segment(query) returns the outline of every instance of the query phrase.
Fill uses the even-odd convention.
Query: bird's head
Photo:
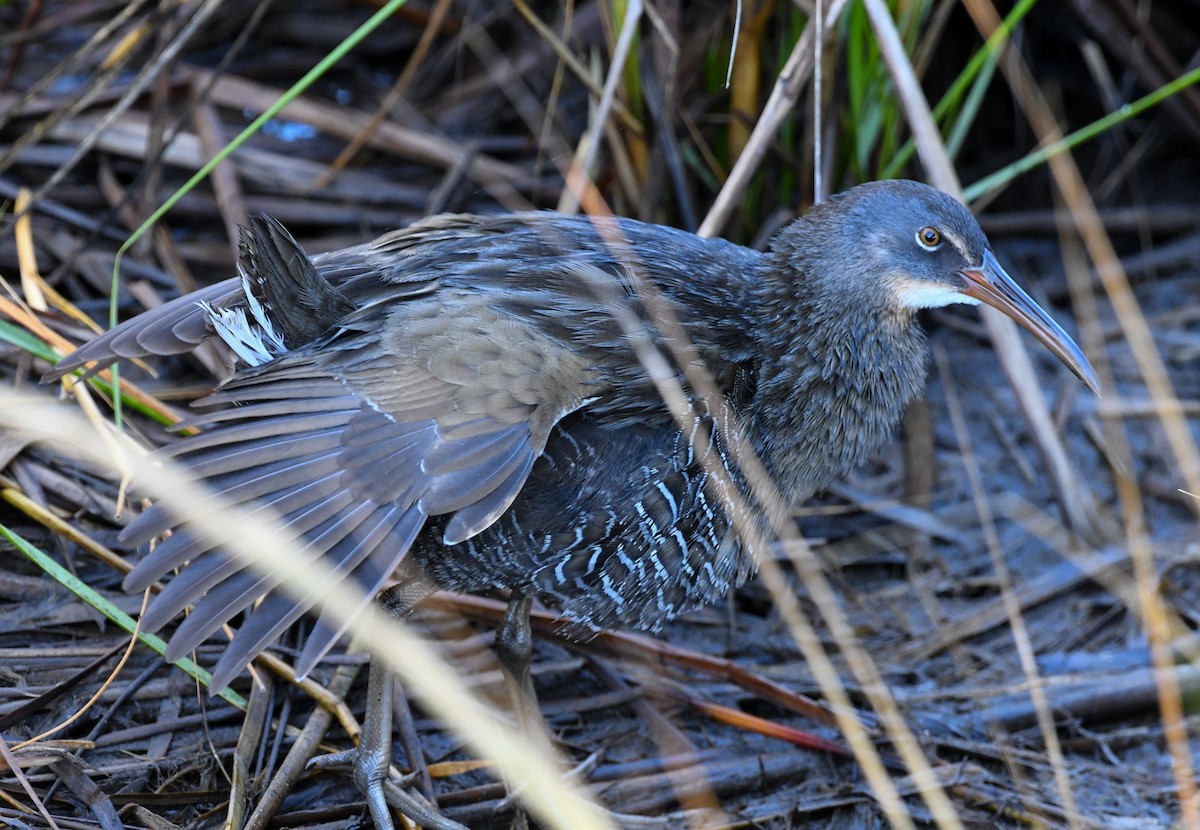
[[[808,254],[825,258],[824,273],[834,272],[850,284],[842,287],[852,294],[869,295],[888,312],[908,318],[917,310],[959,303],[992,305],[1029,331],[1095,392],[1099,392],[1099,381],[1093,368],[1073,339],[1002,269],[977,221],[961,203],[935,188],[913,181],[887,181],[861,185],[829,199],[805,217]],[[824,249],[819,254],[812,249],[813,242]],[[828,267],[840,261],[842,267]]]

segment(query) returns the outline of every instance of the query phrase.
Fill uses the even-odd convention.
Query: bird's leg
[[[511,701],[523,734],[532,739],[540,733],[539,711],[531,674],[532,636],[530,617],[532,597],[513,591],[496,638],[496,651],[505,675]]]
[[[372,657],[369,666],[367,700],[359,743],[354,749],[312,759],[309,766],[322,767],[346,764],[350,765],[354,782],[366,799],[376,830],[394,830],[384,791],[384,781],[390,783],[392,707],[394,692],[394,678],[382,661]]]
[[[532,597],[513,590],[496,638],[496,652],[503,669],[511,701],[522,734],[540,748],[551,749],[544,740],[536,694],[531,676],[532,636],[530,617]],[[525,812],[519,804],[515,804],[511,830],[527,830],[528,822]]]
[[[372,656],[369,669],[366,707],[359,744],[354,749],[313,758],[308,765],[314,767],[350,765],[354,782],[365,798],[376,830],[395,830],[389,807],[395,808],[419,826],[431,830],[467,830],[462,825],[443,816],[420,796],[404,789],[389,777],[392,758],[392,720],[395,679],[384,661]],[[386,612],[398,621],[408,616],[416,605],[433,591],[434,587],[419,575],[411,579],[405,579],[380,595],[379,602]]]

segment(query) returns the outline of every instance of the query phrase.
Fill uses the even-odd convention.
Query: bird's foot
[[[376,830],[395,830],[390,808],[393,808],[419,826],[428,830],[467,830],[464,826],[443,816],[423,797],[405,789],[406,780],[393,781],[391,774],[392,746],[392,708],[394,696],[394,679],[383,661],[375,659],[370,662],[365,714],[358,746],[353,749],[316,757],[309,761],[309,767],[326,768],[348,766],[357,787],[366,799]]]
[[[415,776],[410,776],[393,779],[390,773],[391,766],[390,747],[372,746],[365,740],[358,748],[314,757],[308,763],[309,768],[324,768],[349,767],[354,783],[365,798],[376,830],[395,830],[391,809],[395,809],[418,826],[431,830],[468,830],[463,825],[444,816],[419,794],[410,791],[404,788]]]

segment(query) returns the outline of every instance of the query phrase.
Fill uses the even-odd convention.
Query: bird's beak
[[[1066,332],[1030,297],[1026,294],[1004,270],[991,252],[987,251],[980,266],[963,269],[960,274],[968,284],[961,293],[990,305],[1004,313],[1035,336],[1098,396],[1100,392],[1098,376],[1083,352]]]

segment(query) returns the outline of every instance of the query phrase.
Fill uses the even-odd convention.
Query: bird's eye
[[[917,242],[924,248],[930,251],[935,251],[942,245],[942,237],[939,231],[932,227],[926,226],[918,231],[916,235]]]

